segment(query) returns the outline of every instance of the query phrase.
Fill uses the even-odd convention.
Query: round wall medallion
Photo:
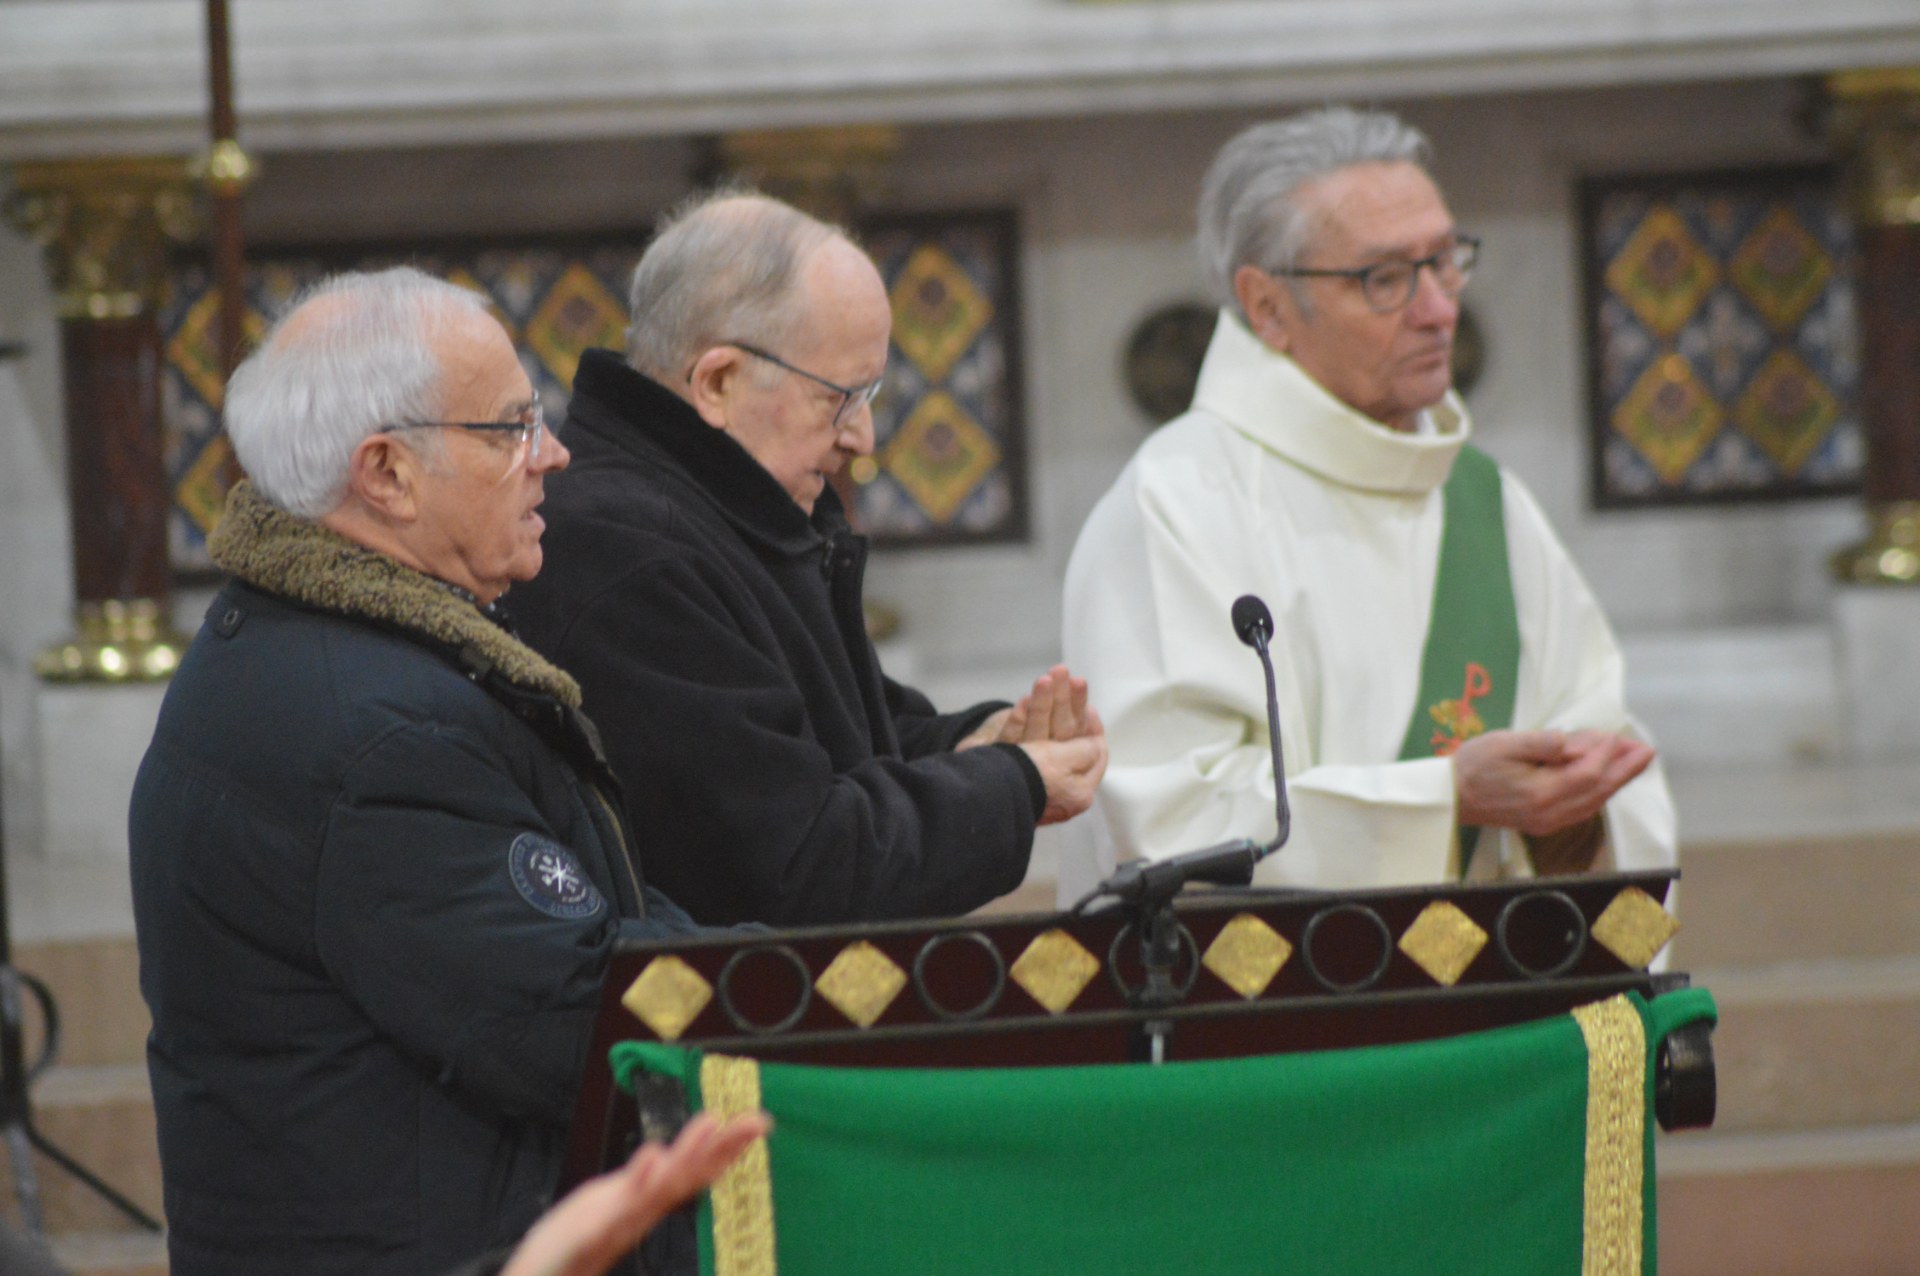
[[[1468,396],[1484,371],[1486,348],[1483,330],[1473,311],[1462,305],[1459,312],[1452,353],[1452,370],[1453,388],[1463,398]]]
[[[1186,411],[1190,407],[1200,368],[1216,322],[1217,310],[1198,302],[1181,302],[1159,307],[1140,321],[1129,338],[1123,361],[1124,378],[1132,399],[1156,426]]]

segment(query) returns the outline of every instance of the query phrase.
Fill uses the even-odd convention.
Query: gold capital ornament
[[[12,168],[12,192],[3,206],[6,218],[43,247],[61,326],[66,383],[69,487],[75,541],[76,636],[40,655],[35,671],[48,680],[109,683],[163,680],[172,674],[187,643],[169,622],[170,570],[165,548],[167,511],[171,508],[159,419],[159,336],[156,316],[168,286],[171,248],[197,232],[197,194],[187,162],[165,156],[22,162]]]

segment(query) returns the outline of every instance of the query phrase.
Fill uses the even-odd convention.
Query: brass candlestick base
[[[1920,585],[1920,501],[1900,501],[1872,507],[1869,511],[1872,523],[1867,540],[1834,555],[1831,564],[1835,576],[1843,582],[1859,584]]]
[[[150,598],[83,603],[76,607],[77,637],[43,652],[35,661],[35,672],[47,681],[116,683],[164,681],[175,671],[189,639],[174,631],[160,603]]]

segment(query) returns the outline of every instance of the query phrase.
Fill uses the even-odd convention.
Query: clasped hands
[[[1526,731],[1499,730],[1469,739],[1453,755],[1458,818],[1460,824],[1517,829],[1526,837],[1537,871],[1543,874],[1581,872],[1590,867],[1602,844],[1600,815],[1607,801],[1621,788],[1646,770],[1656,753],[1647,743],[1604,730]]]
[[[962,749],[997,743],[1018,745],[1031,757],[1046,787],[1047,802],[1041,825],[1064,821],[1087,811],[1107,764],[1107,744],[1098,712],[1089,706],[1086,680],[1072,676],[1064,665],[1057,665],[1037,678],[1028,694],[1011,707],[994,713],[955,747]]]

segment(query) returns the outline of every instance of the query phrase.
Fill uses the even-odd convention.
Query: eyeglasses
[[[385,428],[378,432],[385,433],[413,429],[454,429],[507,438],[511,443],[514,458],[507,468],[509,473],[520,464],[538,465],[542,444],[547,432],[542,403],[536,400],[518,412],[516,420],[485,422],[406,422]]]
[[[1412,261],[1394,260],[1356,269],[1283,268],[1270,270],[1268,274],[1287,277],[1337,277],[1356,281],[1368,306],[1377,313],[1388,313],[1401,309],[1412,301],[1417,291],[1420,269],[1427,268],[1443,293],[1450,298],[1457,297],[1465,289],[1482,243],[1477,237],[1461,235],[1452,245],[1426,257]]]
[[[885,374],[859,386],[844,386],[795,366],[766,351],[744,342],[729,341],[723,343],[784,370],[813,382],[842,396],[832,418],[832,428],[839,429],[848,416],[860,408],[871,404],[883,387]]]

